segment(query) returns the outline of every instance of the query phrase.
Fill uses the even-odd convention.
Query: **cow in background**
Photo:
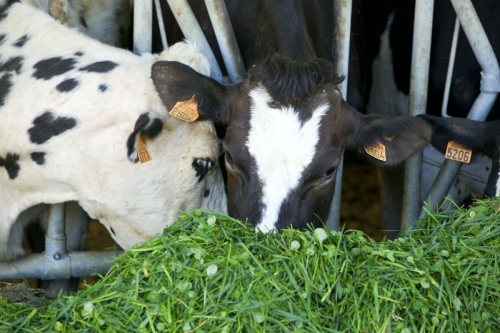
[[[431,127],[424,121],[414,117],[391,117],[363,115],[347,104],[335,87],[343,80],[334,71],[332,51],[333,36],[331,14],[333,10],[330,1],[249,1],[227,0],[226,4],[248,73],[247,78],[239,84],[225,86],[180,64],[160,61],[153,65],[152,78],[167,108],[171,109],[176,103],[189,101],[198,105],[195,115],[200,120],[212,120],[228,127],[223,143],[226,167],[228,171],[228,213],[235,218],[247,219],[262,231],[289,227],[306,228],[309,222],[318,227],[328,218],[335,185],[335,175],[344,149],[351,148],[375,162],[391,165],[402,161],[424,147],[430,139]]]
[[[23,210],[40,203],[56,203],[75,200],[91,217],[99,220],[108,230],[116,242],[125,249],[142,242],[159,233],[174,220],[179,210],[190,210],[197,207],[208,207],[222,212],[226,212],[226,198],[221,174],[217,162],[219,147],[213,124],[209,122],[186,123],[169,116],[150,78],[152,64],[161,59],[182,62],[205,75],[209,73],[208,61],[191,45],[183,43],[174,46],[159,57],[149,54],[138,56],[130,52],[105,45],[59,23],[45,13],[25,3],[14,3],[3,8],[0,14],[0,174],[0,260],[9,260],[24,254],[16,219]],[[153,159],[145,164],[138,163],[137,148],[141,137]]]
[[[448,144],[451,140],[470,151],[467,161],[473,164],[475,160],[487,157],[492,160],[492,166],[489,171],[488,180],[480,194],[489,197],[498,197],[500,194],[500,129],[500,120],[494,120],[486,122],[482,122],[459,118],[444,118],[428,115],[419,115],[419,117],[430,123],[433,127],[433,134],[430,144],[438,150],[441,154],[446,155],[457,154],[452,147],[448,148]]]
[[[399,115],[408,114],[411,58],[415,1],[403,1],[391,0],[377,1],[365,0],[363,4],[367,50],[367,58],[371,68],[369,99],[366,108],[368,114]],[[440,115],[455,19],[456,16],[450,1],[436,1],[434,10],[427,108],[427,113],[436,116]],[[480,91],[480,67],[462,30],[458,42],[448,107],[448,115],[456,117],[466,117]],[[387,223],[388,235],[390,239],[399,235],[402,206],[404,170],[401,166],[393,168],[379,168],[379,175],[382,187],[382,220]],[[491,0],[473,1],[474,6],[497,56],[500,56],[500,37],[498,19],[500,12],[500,2]],[[449,194],[457,204],[461,204],[471,193],[481,197],[485,184],[459,174],[451,188]],[[425,161],[444,161],[443,155],[430,145],[424,149],[424,160],[422,176],[421,204],[426,197],[439,168]],[[491,170],[491,161],[488,157],[475,159],[472,163],[463,165],[462,170],[475,174],[486,180]],[[500,101],[497,99],[487,120],[498,119],[500,112]],[[454,204],[448,204],[442,208],[453,209]]]
[[[87,35],[109,45],[123,48],[127,48],[129,43],[132,25],[132,8],[133,2],[130,0],[68,0],[66,3],[67,25],[74,28]],[[36,6],[48,12],[49,0],[29,0]]]

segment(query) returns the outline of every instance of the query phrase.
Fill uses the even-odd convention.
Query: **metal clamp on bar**
[[[483,73],[485,72],[481,72],[481,88],[480,88],[482,92],[491,93],[496,93],[500,92],[500,77],[496,77],[492,75],[486,74]]]

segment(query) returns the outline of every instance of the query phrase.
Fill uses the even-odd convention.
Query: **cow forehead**
[[[257,174],[259,178],[259,182],[262,186],[262,219],[256,226],[265,232],[275,228],[274,224],[277,220],[282,202],[286,199],[288,194],[298,186],[304,171],[313,159],[316,153],[316,147],[320,138],[321,121],[329,109],[329,105],[326,100],[315,107],[307,120],[301,119],[298,112],[292,107],[271,107],[272,98],[264,88],[259,87],[250,91],[250,127],[246,144],[250,154],[255,161]]]

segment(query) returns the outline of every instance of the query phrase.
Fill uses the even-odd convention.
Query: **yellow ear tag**
[[[152,158],[148,151],[146,146],[144,142],[142,140],[142,136],[140,133],[137,137],[138,142],[137,149],[136,149],[138,157],[141,163],[144,163],[152,160]]]
[[[367,154],[377,159],[382,161],[386,161],[386,150],[384,145],[379,142],[377,142],[372,145],[364,148]]]
[[[449,141],[446,150],[445,158],[448,159],[458,161],[464,163],[469,163],[471,159],[472,155],[472,150],[462,145],[461,145],[455,141]]]
[[[192,122],[196,120],[199,116],[198,110],[198,104],[194,98],[194,94],[189,101],[178,101],[169,113],[173,116],[181,120],[188,122]]]

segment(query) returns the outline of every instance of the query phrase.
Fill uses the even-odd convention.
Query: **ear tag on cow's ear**
[[[364,147],[366,153],[374,158],[385,162],[386,160],[386,151],[385,146],[381,143],[377,141],[372,145]]]
[[[186,101],[178,101],[169,113],[173,116],[179,119],[184,121],[191,122],[195,121],[199,117],[198,108],[198,102],[194,99],[195,95],[193,95],[190,100]]]
[[[468,163],[471,161],[472,153],[472,149],[466,147],[462,145],[455,141],[449,141],[446,149],[445,158],[448,159],[458,161],[464,163]]]
[[[148,151],[146,146],[144,142],[142,140],[142,136],[140,133],[137,137],[138,142],[137,147],[137,154],[140,162],[143,163],[147,162],[152,160],[152,158]]]

